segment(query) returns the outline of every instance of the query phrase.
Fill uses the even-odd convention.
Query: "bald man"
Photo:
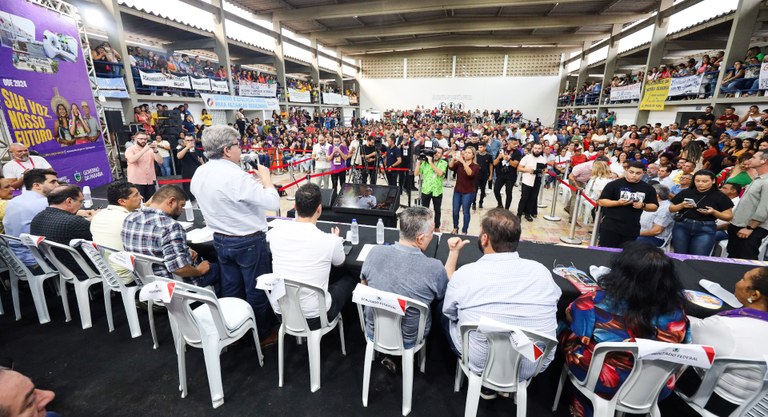
[[[12,143],[9,148],[12,158],[9,162],[4,165],[3,170],[3,177],[13,180],[11,184],[14,189],[20,188],[23,184],[23,179],[24,173],[31,169],[52,169],[51,165],[42,157],[38,156],[30,156],[28,148],[24,145],[19,143]]]
[[[2,368],[0,368],[0,416],[45,416],[47,412],[46,408],[50,402],[54,399],[55,395],[52,391],[37,389],[33,382],[27,377],[15,371]],[[57,415],[54,412],[47,415]]]

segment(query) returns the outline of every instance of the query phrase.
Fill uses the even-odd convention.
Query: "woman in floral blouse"
[[[570,328],[563,336],[563,347],[570,372],[580,379],[585,379],[595,345],[602,342],[634,342],[636,337],[672,343],[690,343],[689,323],[683,308],[682,285],[677,275],[673,261],[658,248],[642,243],[633,242],[624,247],[624,251],[614,256],[611,262],[611,271],[600,279],[601,290],[581,296],[568,307],[566,315],[571,323]],[[633,368],[634,357],[628,353],[614,353],[606,357],[595,391],[597,395],[609,399],[616,393]],[[592,416],[591,402],[577,393],[571,405],[571,414],[577,416]],[[675,382],[672,376],[659,397],[664,398],[671,393]]]

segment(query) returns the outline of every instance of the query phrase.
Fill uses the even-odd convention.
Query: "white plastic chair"
[[[185,399],[187,392],[185,354],[187,345],[203,349],[213,408],[221,406],[224,402],[224,397],[221,373],[220,354],[223,349],[246,335],[249,331],[252,332],[258,356],[259,365],[263,367],[263,356],[256,328],[256,322],[252,308],[245,300],[233,297],[217,298],[213,292],[207,289],[160,277],[154,276],[152,280],[167,284],[171,282],[175,284],[170,303],[165,304],[170,316],[176,324],[179,333],[174,338],[177,353],[181,396]],[[193,309],[192,303],[203,303]]]
[[[26,245],[34,254],[37,250],[44,255],[46,259],[50,260],[59,272],[60,289],[67,323],[71,318],[68,295],[67,294],[67,283],[73,284],[81,320],[82,329],[87,329],[92,327],[91,313],[89,295],[88,291],[91,286],[102,282],[101,276],[91,269],[91,268],[78,251],[67,245],[43,239],[38,244],[36,248],[34,245]],[[71,255],[88,278],[82,281],[60,261],[54,252],[54,248],[65,251]],[[24,240],[25,236],[32,236],[25,234],[21,234],[20,239]],[[109,295],[105,294],[105,303]]]
[[[320,345],[322,337],[338,326],[342,353],[346,357],[346,351],[344,335],[343,320],[340,313],[333,320],[329,322],[325,313],[318,314],[321,324],[318,330],[311,330],[303,313],[300,301],[300,292],[306,293],[308,291],[317,296],[319,311],[325,311],[326,302],[324,290],[320,287],[281,277],[285,285],[285,295],[277,301],[281,310],[282,321],[278,333],[278,359],[279,387],[283,387],[284,377],[284,340],[286,334],[300,338],[307,338],[307,346],[309,358],[310,378],[310,388],[312,393],[319,390],[321,386],[321,352]],[[277,278],[277,274],[264,274],[258,279],[268,279]]]
[[[568,377],[575,388],[585,396],[592,403],[594,411],[594,417],[613,417],[616,411],[634,414],[648,414],[652,417],[662,417],[657,404],[661,392],[670,377],[681,369],[681,364],[660,360],[643,360],[638,358],[638,351],[637,344],[633,342],[602,342],[595,346],[585,380],[580,380],[570,373],[567,364],[563,369],[552,409],[554,412],[557,408],[565,381]],[[595,394],[594,390],[599,378],[601,370],[607,354],[616,352],[629,353],[634,356],[634,366],[628,377],[609,401]]]
[[[732,366],[751,367],[759,369],[759,374],[764,375],[766,371],[766,361],[735,358],[718,357],[714,360],[711,368],[707,370],[696,392],[689,397],[676,390],[676,394],[701,416],[708,417],[718,417],[704,408],[712,395],[719,380],[726,371],[728,367]],[[768,395],[768,381],[762,381],[761,389],[752,394],[749,398],[731,413],[728,417],[738,417],[744,415],[763,399]]]
[[[16,255],[10,248],[9,243],[13,242],[19,245],[22,245],[21,241],[15,237],[7,235],[0,235],[0,256],[9,268],[12,298],[16,321],[21,319],[19,288],[19,280],[24,280],[28,282],[31,292],[40,324],[45,324],[50,322],[50,317],[43,287],[45,280],[58,276],[58,272],[54,271],[44,260],[40,259],[37,261],[43,261],[40,265],[44,272],[40,275],[34,275],[29,269]]]
[[[404,312],[410,308],[417,309],[419,316],[419,320],[415,345],[411,348],[405,350],[401,323],[404,316],[399,315],[384,309],[369,306],[365,307],[372,309],[374,336],[372,341],[367,335],[365,325],[365,317],[362,304],[357,304],[361,327],[366,340],[366,348],[364,368],[362,399],[363,406],[367,408],[370,381],[371,367],[375,351],[389,355],[402,357],[402,373],[403,377],[402,394],[403,398],[402,409],[402,415],[406,416],[410,413],[412,404],[413,378],[414,359],[417,352],[419,353],[419,369],[421,373],[425,373],[426,353],[426,344],[425,335],[426,319],[430,312],[428,306],[422,302],[388,292],[399,299],[405,300]]]
[[[166,268],[162,259],[132,252],[123,252],[134,258],[134,277],[139,285],[142,286],[154,281],[155,273],[153,270],[153,265],[157,265]],[[159,345],[155,325],[153,308],[153,304],[164,305],[161,301],[148,300],[148,318],[150,326],[150,330],[153,342],[153,349],[157,349]],[[175,326],[171,322],[171,329],[175,336]],[[182,281],[181,279],[174,276],[175,280]]]
[[[93,242],[80,239],[70,241],[70,245],[76,248],[80,248],[96,267],[104,281],[105,301],[105,308],[110,332],[114,331],[114,324],[111,299],[110,293],[114,291],[120,293],[124,306],[132,339],[142,335],[141,329],[138,319],[136,304],[136,293],[140,290],[139,286],[127,287],[118,276],[106,260],[104,256],[108,253],[114,253],[119,252],[114,249],[99,245]]]
[[[768,252],[768,236],[762,240],[760,247],[757,260],[761,261],[765,260],[766,253]],[[721,250],[719,257],[726,258],[728,257],[728,253],[727,249],[728,241],[727,239],[717,242]]]
[[[525,417],[527,412],[527,390],[530,380],[519,380],[519,370],[524,357],[514,348],[510,339],[512,331],[504,331],[488,333],[483,333],[488,343],[488,352],[485,366],[480,376],[469,370],[470,333],[478,331],[478,324],[464,324],[460,326],[463,356],[458,360],[455,378],[454,391],[459,392],[464,374],[469,382],[465,407],[465,417],[476,417],[482,386],[495,391],[515,393],[516,408],[518,417]],[[537,363],[534,375],[538,374],[544,364],[544,360],[557,345],[557,340],[547,335],[528,329],[521,329],[523,336],[528,338],[543,351]]]

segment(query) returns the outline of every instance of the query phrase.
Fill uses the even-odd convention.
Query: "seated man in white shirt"
[[[106,209],[100,210],[95,214],[91,222],[90,229],[93,240],[96,244],[120,251],[124,250],[121,234],[124,220],[132,212],[141,207],[143,199],[137,188],[132,184],[124,180],[118,180],[109,185],[107,191],[107,199],[109,204]],[[110,265],[126,285],[134,280],[132,272],[115,264],[110,261]]]
[[[296,191],[295,198],[296,220],[279,225],[268,232],[267,237],[272,255],[272,263],[273,271],[276,275],[320,287],[325,291],[326,306],[319,306],[317,296],[307,291],[301,291],[300,296],[302,309],[311,330],[319,329],[321,324],[319,317],[321,310],[327,315],[329,321],[334,319],[341,311],[344,305],[350,300],[357,281],[342,270],[334,270],[334,280],[328,279],[331,272],[331,266],[343,266],[345,259],[343,242],[339,235],[339,229],[334,227],[331,234],[323,232],[317,228],[316,223],[322,212],[321,195],[320,186],[309,183],[303,185]],[[272,302],[272,307],[276,313],[280,314],[279,304]]]
[[[3,177],[12,179],[12,188],[19,189],[23,184],[23,177],[26,172],[31,169],[52,169],[51,165],[42,157],[38,156],[30,156],[28,147],[20,143],[14,143],[9,146],[9,151],[12,155],[12,159],[4,165],[2,171]]]
[[[665,186],[661,184],[654,184],[653,187],[656,191],[659,204],[658,208],[655,212],[645,211],[641,214],[640,223],[641,229],[637,240],[647,242],[659,247],[663,245],[671,234],[674,222],[671,212],[669,211],[670,201],[669,202],[670,193],[669,189]]]
[[[479,260],[455,270],[460,251],[469,241],[451,237],[448,242],[450,252],[445,266],[450,280],[446,291],[443,308],[443,325],[453,349],[459,355],[468,353],[462,352],[460,325],[467,323],[476,323],[483,317],[543,333],[555,338],[557,326],[556,313],[561,291],[553,279],[549,268],[535,261],[522,259],[517,252],[521,231],[520,219],[507,210],[497,208],[489,211],[481,222],[478,244],[484,254]],[[476,332],[470,335],[469,368],[476,373],[481,373],[485,365],[488,347],[486,338]],[[523,359],[519,375],[521,380],[533,378],[536,363]],[[554,358],[554,350],[544,360],[543,371]],[[483,393],[486,399],[494,398],[495,393]]]

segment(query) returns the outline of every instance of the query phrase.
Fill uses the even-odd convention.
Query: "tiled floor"
[[[553,188],[543,190],[541,199],[546,208],[539,208],[538,217],[531,222],[523,220],[522,225],[522,239],[526,240],[553,243],[562,243],[559,237],[568,236],[570,229],[567,213],[562,210],[562,199],[558,199],[555,214],[560,217],[561,221],[548,221],[543,218],[551,213],[551,202],[553,194]],[[441,232],[450,232],[453,227],[452,222],[452,213],[453,181],[449,180],[445,183],[452,186],[445,188],[442,206]],[[477,235],[480,228],[480,223],[483,213],[492,208],[496,208],[496,202],[492,190],[487,190],[487,195],[484,204],[484,208],[479,208],[471,213],[469,235]],[[588,245],[593,224],[585,225],[578,224],[574,237],[582,239],[582,245]],[[517,184],[513,190],[513,198],[511,209],[515,213],[520,196],[521,188]],[[287,184],[292,181],[286,173],[281,175],[273,175],[273,183],[278,184]],[[281,197],[281,213],[285,213],[292,208],[294,203],[285,197]],[[401,198],[401,204],[407,205],[408,199],[404,192]],[[296,185],[288,190],[289,195],[296,191]],[[418,196],[418,192],[413,192],[411,197],[413,201]],[[503,191],[502,201],[505,197]],[[461,225],[462,218],[458,220]]]

